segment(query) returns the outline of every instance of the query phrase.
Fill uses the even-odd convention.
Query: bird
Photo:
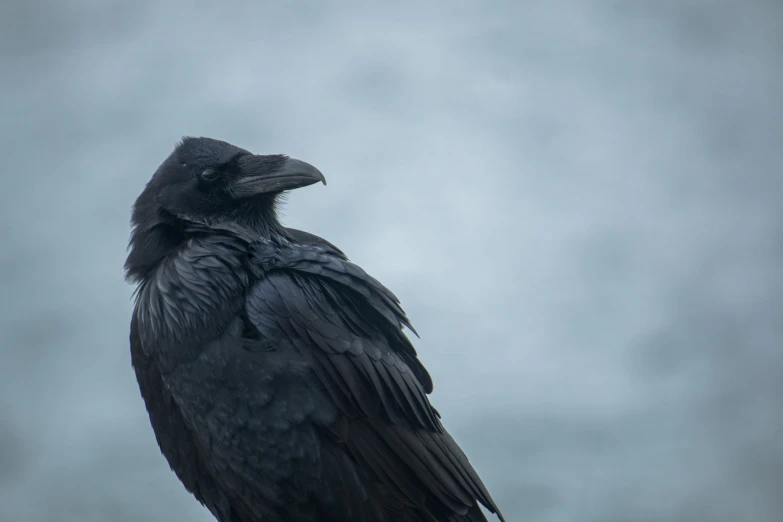
[[[283,226],[278,218],[282,194],[327,180],[315,166],[283,154],[257,155],[224,141],[205,137],[183,137],[154,173],[133,204],[125,279],[135,287],[130,332],[131,365],[160,451],[184,487],[220,522],[486,522],[479,503],[504,522],[503,516],[467,457],[442,424],[441,415],[428,400],[434,384],[405,330],[419,337],[396,296],[331,243],[311,233]]]

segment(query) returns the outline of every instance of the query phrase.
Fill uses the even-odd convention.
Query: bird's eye
[[[204,180],[212,182],[219,178],[220,172],[213,168],[207,168],[201,173],[200,177]]]

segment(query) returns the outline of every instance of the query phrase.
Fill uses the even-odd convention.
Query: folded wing
[[[256,251],[254,260],[264,275],[247,296],[247,317],[265,339],[284,338],[306,357],[324,390],[340,411],[337,420],[322,428],[364,468],[370,471],[403,502],[426,510],[437,520],[485,521],[476,500],[493,512],[499,511],[482,482],[464,454],[441,424],[437,411],[430,405],[427,395],[432,389],[431,378],[417,357],[415,349],[402,331],[403,325],[412,328],[396,297],[387,289],[357,266],[318,247],[297,246],[286,249],[261,248]]]

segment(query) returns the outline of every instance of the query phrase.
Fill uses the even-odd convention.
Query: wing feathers
[[[433,513],[442,513],[454,520],[476,521],[485,520],[475,504],[478,499],[494,512],[498,510],[478,476],[463,453],[442,426],[426,395],[431,386],[428,374],[412,371],[410,360],[421,366],[412,346],[401,341],[386,324],[397,324],[397,333],[404,317],[393,295],[359,269],[344,261],[307,250],[296,259],[277,260],[276,267],[252,288],[247,301],[248,317],[263,337],[288,336],[299,351],[308,356],[314,374],[343,416],[336,424],[326,427],[355,459],[412,505],[425,506]]]

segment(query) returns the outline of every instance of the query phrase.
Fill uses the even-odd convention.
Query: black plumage
[[[283,227],[275,216],[279,193],[325,180],[315,167],[282,155],[258,156],[224,142],[206,138],[185,138],[158,169],[134,205],[130,249],[126,264],[127,279],[138,285],[130,336],[132,362],[160,449],[185,487],[222,522],[331,521],[455,521],[472,522],[486,520],[477,503],[501,514],[467,458],[441,424],[439,413],[429,403],[432,381],[402,327],[414,330],[395,296],[327,241],[308,233]]]

